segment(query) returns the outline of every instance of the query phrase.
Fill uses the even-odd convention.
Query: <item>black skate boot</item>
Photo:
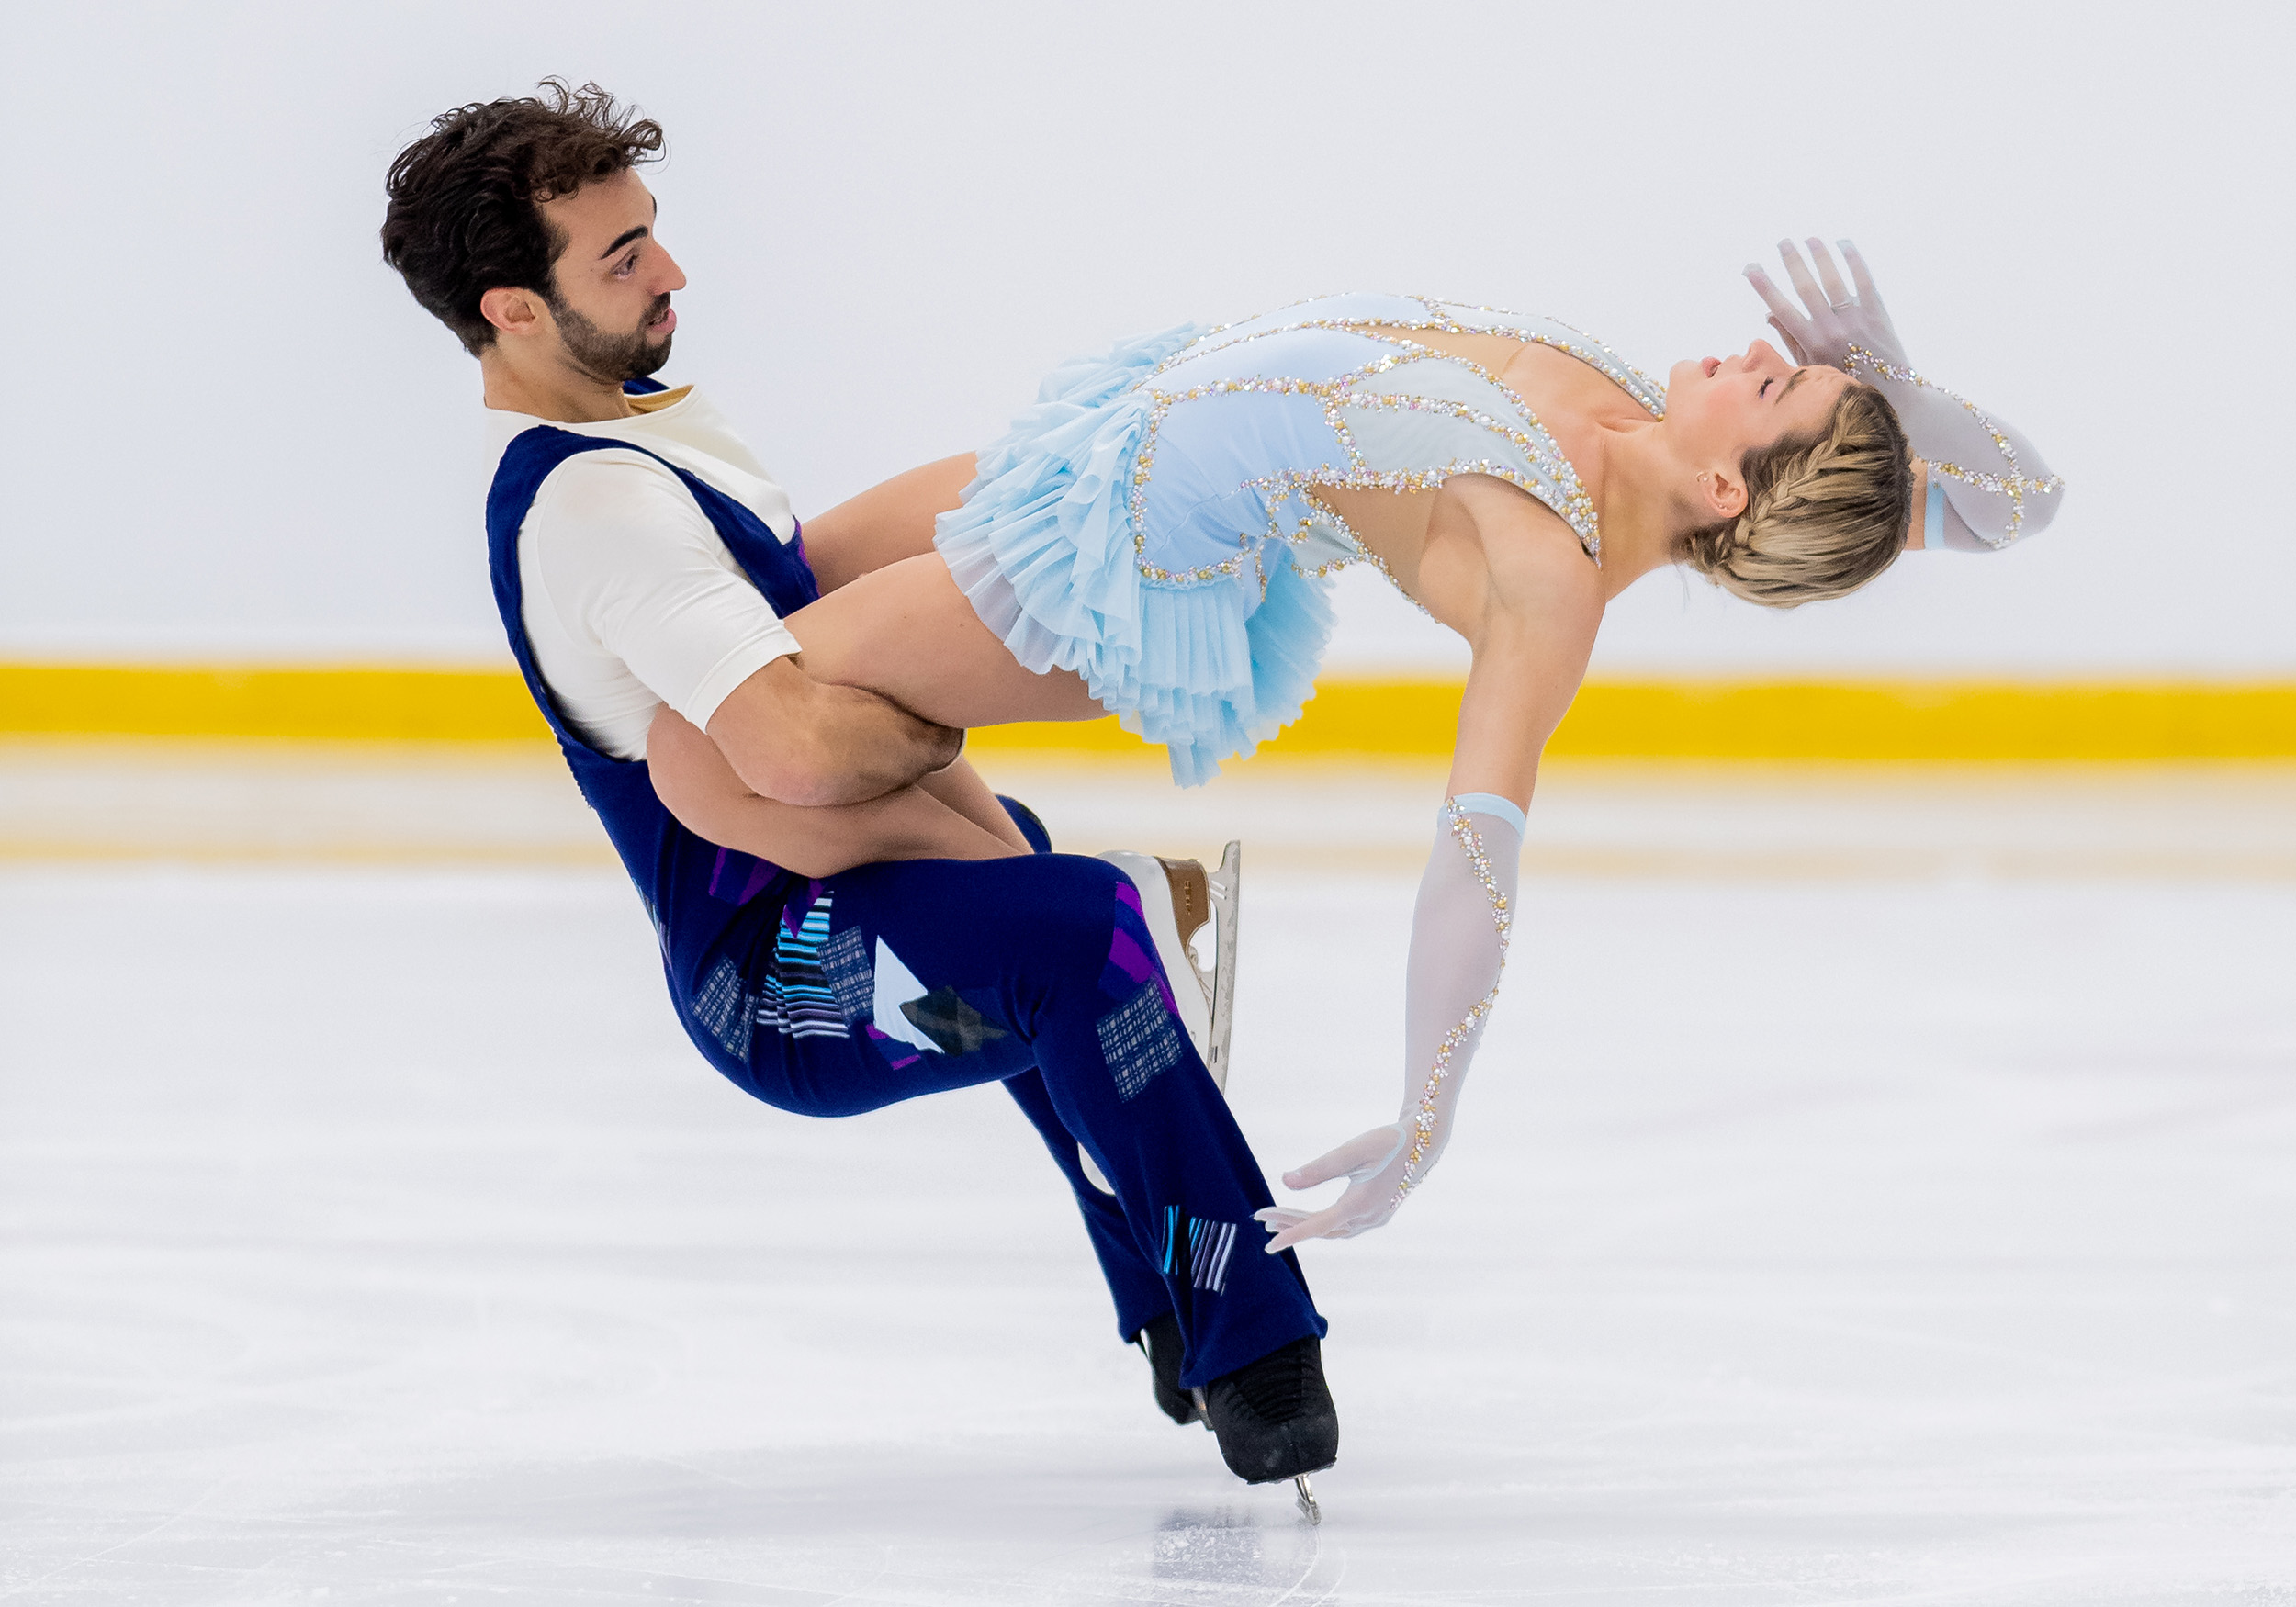
[[[1194,1393],[1182,1388],[1179,1382],[1184,1347],[1182,1335],[1174,1314],[1167,1311],[1153,1320],[1135,1335],[1132,1342],[1139,1346],[1152,1365],[1152,1387],[1157,1407],[1181,1426],[1202,1421]]]
[[[1224,1461],[1235,1475],[1252,1484],[1294,1480],[1301,1512],[1313,1523],[1321,1518],[1306,1475],[1332,1467],[1339,1445],[1336,1410],[1323,1377],[1318,1338],[1309,1336],[1291,1343],[1197,1391],[1199,1405],[1219,1442]]]

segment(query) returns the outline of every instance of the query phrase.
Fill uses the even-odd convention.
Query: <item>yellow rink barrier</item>
[[[1548,750],[1558,757],[1908,761],[2296,759],[2296,680],[1602,680],[1585,685]],[[364,741],[537,741],[547,735],[515,673],[503,669],[359,665],[104,665],[0,662],[0,736],[119,736]],[[1327,677],[1301,720],[1262,751],[1285,755],[1391,759],[1438,757],[1449,751],[1460,695],[1457,683]],[[1151,757],[1138,740],[1108,721],[984,728],[972,740],[980,751],[1054,758]]]
[[[111,665],[0,663],[0,734],[14,736],[120,736],[381,741],[547,741],[549,733],[515,671],[494,668],[437,668],[398,665]]]

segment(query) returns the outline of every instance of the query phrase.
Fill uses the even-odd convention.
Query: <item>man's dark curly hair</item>
[[[381,231],[383,259],[400,273],[417,301],[443,321],[474,356],[492,343],[496,332],[479,311],[482,295],[498,286],[532,290],[558,306],[552,264],[568,243],[563,232],[547,224],[537,205],[662,155],[664,130],[592,83],[577,89],[554,77],[540,84],[535,96],[465,105],[433,118],[432,131],[400,152],[387,174],[388,208]]]

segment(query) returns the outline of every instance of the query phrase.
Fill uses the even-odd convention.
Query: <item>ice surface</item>
[[[1532,875],[1503,1001],[1442,1168],[1389,1230],[1309,1251],[1345,1432],[1319,1531],[1300,1524],[1285,1490],[1237,1485],[1205,1434],[1157,1416],[1138,1355],[1119,1346],[1082,1233],[1033,1136],[992,1089],[840,1122],[805,1122],[747,1102],[676,1038],[644,919],[611,871],[16,866],[0,873],[0,1601],[117,1602],[1358,1603],[2296,1602],[2296,893],[2288,879]],[[1248,878],[1233,1103],[1272,1174],[1392,1113],[1409,871],[1270,860]]]

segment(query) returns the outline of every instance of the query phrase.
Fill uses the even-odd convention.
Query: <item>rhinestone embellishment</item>
[[[1440,1040],[1410,1126],[1405,1168],[1389,1208],[1396,1208],[1423,1178],[1423,1166],[1438,1129],[1437,1102],[1458,1051],[1478,1033],[1498,998],[1510,938],[1513,914],[1507,898],[1497,883],[1482,840],[1456,798],[1446,798],[1445,808],[1451,835],[1467,855],[1491,908],[1499,943],[1499,972],[1487,992]]]
[[[2061,475],[2037,480],[2024,476],[2012,443],[1979,408],[1956,393],[1930,382],[1909,368],[1889,364],[1867,349],[1852,344],[1842,362],[1846,370],[1854,374],[1862,364],[1877,376],[1940,392],[1964,409],[1990,438],[2008,466],[2008,475],[1986,472],[1939,460],[1928,460],[1930,472],[2008,499],[2010,508],[2008,530],[1997,538],[1980,532],[1975,534],[1996,550],[2018,540],[2025,512],[2024,500],[2027,495],[2047,495],[2063,489],[2065,482]]]
[[[1169,356],[1138,384],[1150,407],[1130,477],[1127,505],[1137,569],[1146,580],[1171,587],[1214,583],[1255,573],[1264,591],[1268,548],[1273,547],[1306,577],[1321,578],[1356,562],[1369,562],[1403,591],[1392,572],[1341,516],[1312,500],[1315,489],[1435,491],[1455,474],[1480,474],[1514,484],[1563,517],[1594,561],[1602,559],[1599,523],[1593,500],[1547,428],[1521,397],[1480,364],[1409,339],[1410,331],[1494,335],[1554,347],[1599,370],[1655,417],[1664,416],[1664,390],[1598,341],[1558,322],[1412,297],[1424,316],[1405,319],[1313,317],[1323,298],[1293,304],[1304,316],[1283,320],[1284,309],[1239,324],[1220,325]],[[1345,462],[1290,466],[1238,486],[1261,492],[1267,512],[1265,529],[1235,532],[1233,555],[1193,568],[1169,568],[1154,562],[1149,554],[1148,511],[1159,438],[1171,410],[1190,402],[1242,392],[1316,398]],[[1331,378],[1228,378],[1175,390],[1158,386],[1166,372],[1210,354],[1308,329],[1352,334],[1392,349]],[[1402,411],[1425,415],[1458,426],[1446,432],[1459,448],[1438,461],[1375,466],[1358,446],[1350,421]],[[1368,383],[1421,365],[1443,365],[1472,375],[1493,393],[1485,406],[1418,390],[1369,389]],[[1298,561],[1299,553],[1318,536],[1345,556],[1319,563]]]

